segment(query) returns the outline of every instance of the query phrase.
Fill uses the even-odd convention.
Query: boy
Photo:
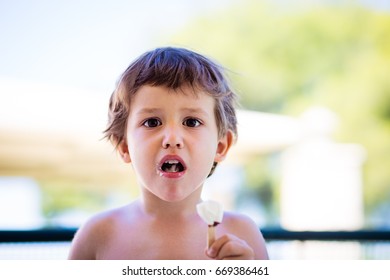
[[[235,95],[229,87],[220,67],[203,56],[185,49],[168,47],[153,50],[144,54],[131,64],[122,75],[110,100],[108,126],[104,134],[114,145],[125,163],[131,163],[136,175],[141,194],[139,199],[126,206],[96,215],[77,232],[70,251],[69,259],[268,259],[264,240],[256,225],[248,218],[242,215],[231,213],[224,213],[223,221],[217,228],[217,239],[210,248],[206,248],[207,225],[202,221],[196,211],[196,206],[199,202],[204,181],[211,175],[217,164],[224,159],[235,139],[237,131],[234,105]]]

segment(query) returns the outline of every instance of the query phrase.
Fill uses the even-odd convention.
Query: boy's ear
[[[228,130],[226,134],[222,137],[219,140],[216,153],[214,160],[216,162],[220,162],[224,160],[227,154],[233,143],[234,139],[234,137],[232,131]]]
[[[126,140],[123,140],[118,144],[117,149],[122,158],[125,163],[131,163],[131,160],[128,147]]]

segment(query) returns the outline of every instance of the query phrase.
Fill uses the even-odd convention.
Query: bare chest
[[[146,228],[133,229],[114,234],[108,238],[106,242],[100,246],[97,256],[100,259],[141,259],[145,260],[172,259],[180,259],[182,260],[189,259],[193,260],[198,259],[208,259],[205,254],[206,244],[206,238],[207,226],[202,226],[190,229],[170,228],[157,228],[150,227]]]

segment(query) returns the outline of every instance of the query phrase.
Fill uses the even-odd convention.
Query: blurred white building
[[[290,230],[357,230],[363,226],[364,219],[362,181],[362,168],[365,158],[365,149],[358,144],[340,144],[332,141],[331,136],[337,124],[337,117],[331,112],[323,108],[313,108],[303,114],[300,120],[303,130],[302,140],[285,150],[282,159],[281,213],[281,226]]]

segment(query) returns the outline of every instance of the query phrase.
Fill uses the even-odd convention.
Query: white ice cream
[[[208,200],[210,201],[205,201],[198,204],[197,205],[197,211],[199,215],[209,226],[213,226],[216,223],[220,223],[222,222],[223,214],[223,208],[221,204],[215,201],[214,201]]]

